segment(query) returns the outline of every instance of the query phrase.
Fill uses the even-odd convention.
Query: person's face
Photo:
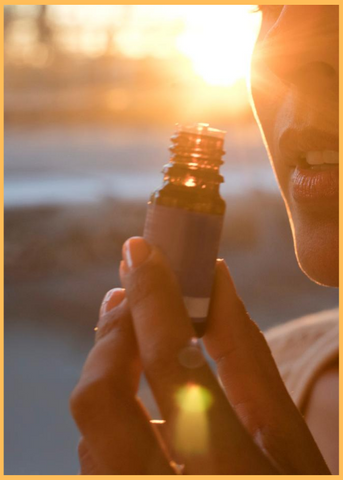
[[[253,55],[251,79],[251,91],[256,112],[287,209],[292,229],[297,258],[303,271],[316,282],[332,286],[338,285],[338,61],[338,6],[319,5],[315,6],[268,6],[262,7],[264,17],[260,35]]]

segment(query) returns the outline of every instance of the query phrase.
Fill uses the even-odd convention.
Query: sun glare
[[[250,5],[242,6],[238,5],[212,6],[206,5],[202,6],[190,7],[183,13],[186,27],[184,32],[177,38],[177,45],[180,51],[191,59],[195,72],[199,75],[208,83],[214,85],[231,85],[247,75],[252,51],[259,29],[261,20],[260,15],[251,13],[254,7]]]

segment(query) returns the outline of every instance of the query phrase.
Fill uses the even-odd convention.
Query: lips
[[[290,192],[294,200],[298,203],[310,205],[318,204],[320,206],[338,204],[339,188],[339,174],[338,153],[339,145],[338,136],[313,128],[308,127],[301,129],[288,129],[281,134],[279,142],[279,148],[283,162],[290,168],[291,172]]]
[[[336,203],[338,202],[339,192],[339,170],[338,166],[331,166],[324,169],[320,169],[302,168],[298,166],[294,169],[291,178],[291,193],[294,199],[297,203],[310,204],[315,204],[317,201],[321,205]]]

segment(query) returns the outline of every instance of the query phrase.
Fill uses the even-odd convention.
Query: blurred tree
[[[53,32],[50,24],[48,18],[48,5],[38,5],[38,12],[36,20],[37,31],[38,35],[38,40],[43,43],[49,45],[53,44]]]
[[[9,30],[10,25],[12,24],[13,20],[15,17],[15,6],[9,5],[5,5],[4,8],[4,41],[6,42]]]
[[[108,26],[106,31],[107,35],[107,39],[105,53],[106,56],[116,56],[118,53],[117,42],[116,44],[118,34],[123,30],[127,29],[130,24],[132,20],[133,14],[132,5],[121,5],[121,15],[120,22],[112,22]]]

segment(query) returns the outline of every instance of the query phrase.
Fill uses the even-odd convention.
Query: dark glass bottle
[[[161,248],[168,258],[180,284],[186,307],[191,318],[197,335],[202,337],[206,326],[206,320],[210,299],[216,260],[225,209],[225,201],[220,197],[219,187],[223,180],[219,170],[224,152],[223,148],[225,132],[211,128],[206,124],[198,124],[190,126],[179,126],[175,134],[171,137],[172,143],[170,148],[171,156],[169,163],[163,167],[164,178],[162,187],[154,192],[150,197],[144,232],[144,237],[151,243]]]

